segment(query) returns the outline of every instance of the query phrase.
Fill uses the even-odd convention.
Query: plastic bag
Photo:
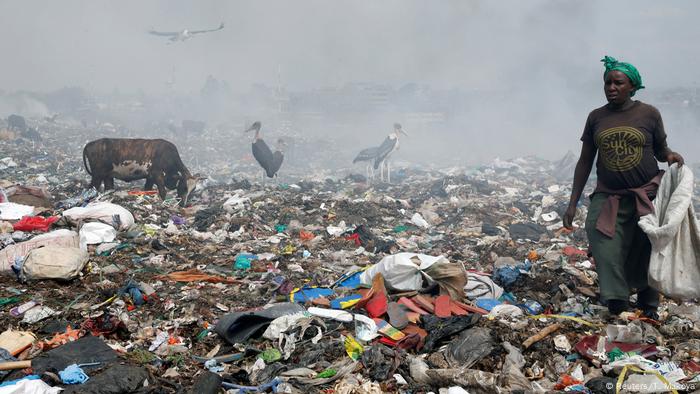
[[[439,345],[442,340],[467,329],[477,324],[480,319],[480,315],[476,314],[472,314],[468,316],[455,316],[448,318],[439,318],[433,315],[426,315],[422,317],[423,324],[423,328],[429,333],[425,340],[425,344],[421,352],[426,353],[430,352]]]
[[[400,359],[397,352],[380,345],[374,345],[365,349],[362,355],[361,360],[368,377],[374,381],[385,381],[393,375],[400,363]]]
[[[21,220],[14,224],[13,225],[13,229],[16,231],[37,231],[46,232],[50,227],[53,223],[59,220],[59,216],[53,216],[46,218],[39,216],[24,216]]]
[[[80,249],[86,251],[87,251],[87,245],[94,244],[99,244],[107,242],[111,242],[115,240],[117,232],[113,227],[107,224],[96,222],[90,222],[92,223],[87,223],[82,226],[79,233],[80,239]]]
[[[462,332],[459,336],[450,342],[446,351],[446,358],[450,365],[455,368],[460,367],[469,368],[482,359],[490,354],[494,347],[494,345],[490,330],[482,327],[475,327]]]

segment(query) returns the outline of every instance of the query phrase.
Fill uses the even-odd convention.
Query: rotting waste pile
[[[0,139],[0,263],[1,275],[0,393],[30,392],[131,393],[217,392],[336,393],[405,393],[580,392],[589,393],[694,391],[700,389],[700,305],[663,300],[659,322],[632,313],[613,317],[597,302],[595,266],[587,254],[585,230],[565,231],[560,222],[570,194],[571,158],[556,163],[530,158],[494,162],[468,171],[441,171],[401,168],[396,183],[367,186],[360,176],[307,178],[262,185],[246,173],[231,171],[223,181],[210,178],[201,183],[188,208],[139,189],[143,184],[118,184],[116,192],[99,193],[86,187],[89,178],[82,170],[80,149],[91,136],[58,128],[39,144],[20,138]],[[200,168],[221,174],[225,163],[199,159]],[[583,202],[575,219],[580,226],[587,210]]]

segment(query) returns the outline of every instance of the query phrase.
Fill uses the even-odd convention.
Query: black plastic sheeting
[[[440,341],[451,336],[474,326],[480,319],[480,315],[476,314],[472,314],[467,316],[459,316],[447,318],[439,318],[433,315],[426,315],[422,316],[423,328],[429,333],[425,340],[425,344],[421,352],[424,353],[431,352],[433,349],[438,347]]]

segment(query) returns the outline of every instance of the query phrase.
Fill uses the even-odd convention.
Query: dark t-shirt
[[[667,146],[666,137],[661,116],[658,110],[652,106],[636,100],[630,108],[623,110],[612,110],[606,105],[592,111],[588,117],[581,140],[593,144],[598,150],[598,156],[596,164],[598,179],[607,187],[613,189],[623,189],[639,187],[650,181],[659,171],[657,159],[664,159],[670,151]]]

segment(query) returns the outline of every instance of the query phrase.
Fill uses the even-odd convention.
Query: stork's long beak
[[[249,132],[255,129],[254,126],[252,126],[250,127],[243,132],[245,133]]]
[[[399,129],[399,132],[404,134],[405,136],[409,136],[408,135],[403,129]]]

